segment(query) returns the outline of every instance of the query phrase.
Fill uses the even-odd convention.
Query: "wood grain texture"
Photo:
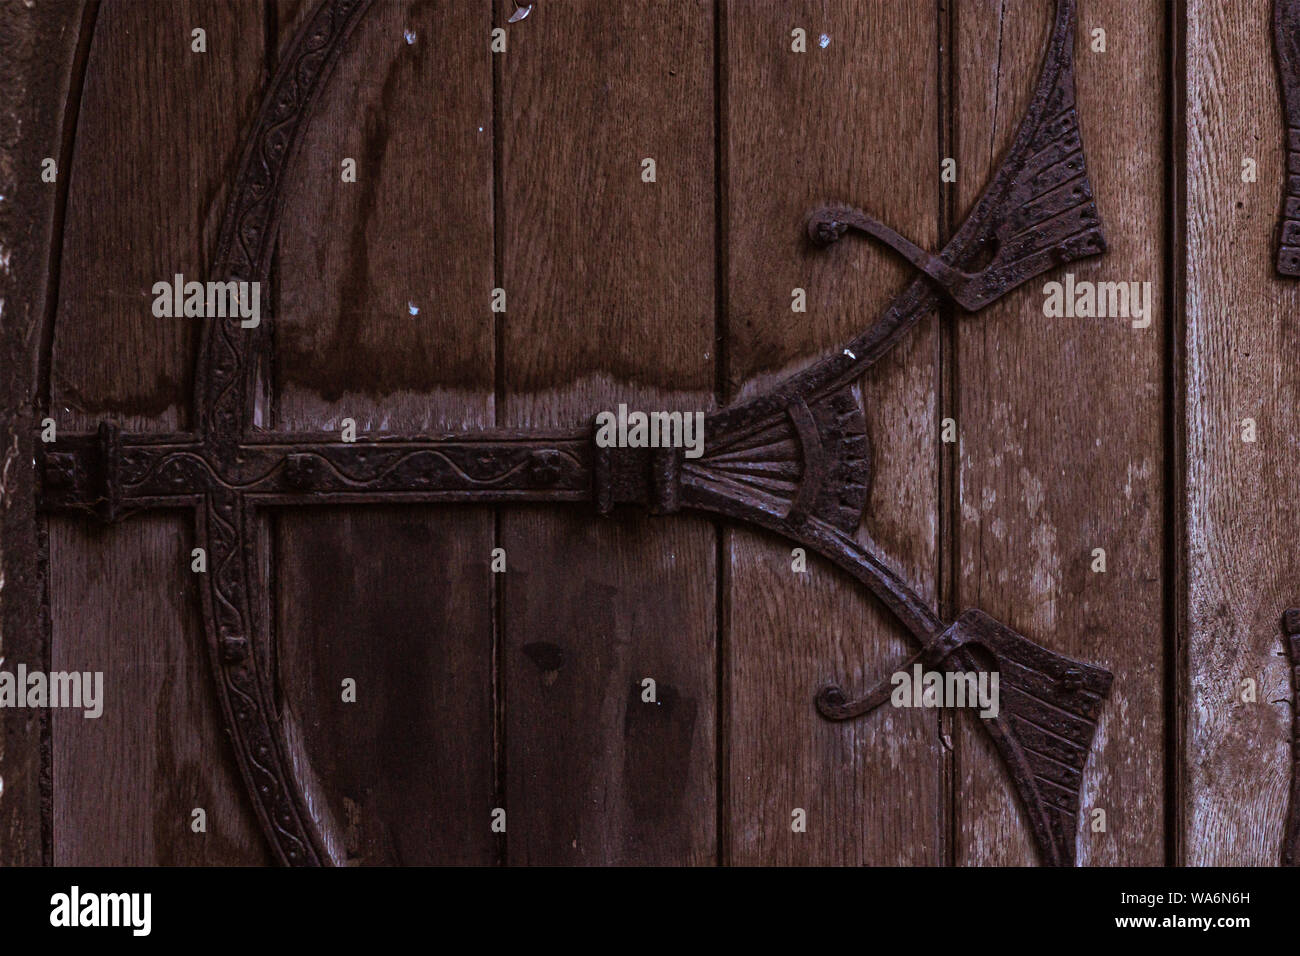
[[[148,515],[114,527],[89,529],[75,519],[50,520],[50,553],[54,671],[103,672],[103,715],[90,720],[76,709],[52,710],[54,864],[59,865],[263,865],[271,862],[222,731],[194,584],[188,580],[192,530],[172,516]],[[193,809],[205,810],[207,832],[191,831]]]
[[[281,230],[275,356],[278,389],[277,414],[283,428],[337,428],[341,417],[353,417],[359,432],[479,427],[492,423],[493,343],[489,303],[492,286],[492,82],[484,32],[488,17],[486,5],[429,3],[378,3],[366,16],[323,93],[293,171]],[[342,162],[349,157],[356,162],[357,182],[342,182]]]
[[[863,330],[913,273],[892,254],[857,236],[818,251],[803,242],[804,215],[826,199],[858,204],[927,249],[940,244],[945,206],[961,220],[993,172],[1030,100],[1051,12],[1046,1],[656,0],[642,4],[541,0],[526,20],[506,26],[513,0],[376,0],[326,89],[293,172],[274,271],[274,350],[262,428],[405,432],[584,425],[601,408],[702,409],[754,395]],[[1276,864],[1290,780],[1290,690],[1277,619],[1300,599],[1296,486],[1286,465],[1300,434],[1296,284],[1273,274],[1273,229],[1286,170],[1268,3],[1216,0],[1080,0],[1075,73],[1085,149],[1110,252],[1051,273],[978,314],[927,318],[860,383],[873,449],[873,487],[859,537],[932,604],[950,566],[952,608],[978,607],[1051,649],[1106,666],[1116,676],[1084,779],[1077,854],[1081,864]],[[812,697],[826,682],[863,689],[913,649],[894,620],[849,580],[815,558],[796,575],[788,542],[692,516],[595,515],[586,509],[401,507],[284,510],[263,519],[268,662],[296,767],[336,861],[349,864],[1029,864],[1037,858],[1006,773],[975,718],[889,708],[843,725],[821,720]],[[31,499],[31,401],[46,280],[56,296],[48,398],[60,431],[90,430],[106,417],[135,432],[190,427],[195,320],[153,318],[151,284],[177,273],[203,278],[244,134],[268,74],[315,0],[107,2],[101,5],[71,150],[65,222],[30,170],[60,150],[60,111],[71,104],[79,5],[0,6],[0,111],[0,658],[106,674],[105,716],[49,713],[51,801],[42,820],[40,721],[30,712],[0,712],[0,864],[50,861],[69,864],[265,864],[270,860],[221,729],[189,564],[190,516],[154,513],[109,528],[49,519],[50,648],[42,647],[38,551]],[[1135,330],[1126,318],[1044,318],[1044,282],[1075,279],[1152,283],[1152,326]],[[1167,27],[1186,9],[1186,142],[1166,142]],[[1167,261],[1169,158],[1186,169],[1186,246]],[[1167,485],[1170,405],[1184,412],[1186,486]],[[1186,522],[1186,551],[1166,555],[1168,494]],[[939,421],[959,422],[958,453],[940,448]],[[937,171],[950,145],[958,180],[944,192]],[[1187,274],[1184,302],[1163,284],[1170,269]],[[508,835],[491,833],[490,811],[508,809]],[[1180,658],[1167,653],[1183,615],[1188,625]],[[189,51],[193,27],[207,29],[208,54]],[[508,554],[503,578],[488,570],[494,545]],[[491,55],[488,32],[500,25],[509,49]],[[507,289],[507,312],[489,311],[495,286]],[[208,833],[190,832],[193,808],[206,810]],[[358,182],[340,182],[343,158],[356,159]],[[790,311],[792,289],[807,290],[807,313]],[[658,183],[641,182],[645,157],[656,159]],[[1106,53],[1089,50],[1092,29],[1106,30]],[[1090,571],[1094,548],[1106,549],[1107,573]],[[807,53],[790,51],[794,28],[807,31]],[[1106,810],[1106,832],[1088,828],[1090,810]],[[807,833],[791,832],[793,809],[807,811]],[[357,703],[342,702],[342,679],[357,681]]]
[[[299,760],[319,824],[326,830],[337,862],[352,864],[437,865],[493,862],[495,849],[488,818],[493,796],[491,598],[487,558],[491,547],[491,514],[482,509],[447,510],[407,507],[301,510],[279,517],[279,674],[289,738],[300,741]],[[343,681],[355,680],[355,702],[343,701]]]
[[[75,77],[82,5],[33,6],[9,3],[0,7],[0,146],[0,280],[0,656],[9,670],[21,663],[40,669],[47,651],[42,608],[44,577],[37,548],[39,523],[34,508],[36,420],[37,354],[41,345],[58,224],[59,188],[40,179],[41,159],[61,154],[69,86]],[[42,812],[43,732],[49,723],[38,711],[0,710],[0,865],[36,865],[45,861]]]
[[[188,427],[198,326],[193,317],[154,318],[152,284],[181,272],[188,278],[203,278],[248,117],[255,111],[260,90],[262,21],[260,5],[185,0],[159,8],[142,4],[103,4],[97,21],[79,122],[68,205],[52,375],[52,412],[61,427],[84,428],[111,414],[125,430],[165,430]],[[191,53],[190,30],[201,25],[208,33],[208,53]],[[200,137],[192,120],[204,116]]]
[[[1272,46],[1270,4],[1189,0],[1187,7],[1187,188],[1185,421],[1187,452],[1186,502],[1188,543],[1186,756],[1182,862],[1194,865],[1275,865],[1278,860],[1291,771],[1288,746],[1291,716],[1289,674],[1281,643],[1282,610],[1300,603],[1300,515],[1294,506],[1299,489],[1290,466],[1300,432],[1300,379],[1292,357],[1299,346],[1300,289],[1274,274],[1274,229],[1286,173],[1282,110]],[[1242,182],[1244,159],[1256,161],[1258,181]],[[1243,420],[1257,422],[1257,442],[1243,442]],[[1257,683],[1257,702],[1242,701],[1243,680]]]
[[[960,317],[957,336],[958,420],[960,441],[958,606],[978,607],[1050,649],[1110,668],[1116,678],[1083,779],[1078,842],[1079,864],[1155,865],[1163,862],[1164,778],[1163,618],[1162,591],[1164,352],[1163,99],[1152,94],[1163,82],[1164,5],[1158,1],[1082,0],[1075,46],[1078,106],[1088,167],[1109,244],[1107,255],[1061,269],[1012,293],[975,317]],[[955,97],[959,216],[970,208],[1008,146],[1032,95],[1051,18],[1050,3],[961,3],[955,10]],[[1009,781],[991,742],[968,713],[957,725],[957,863],[968,865],[1032,863],[1037,859]],[[1127,318],[1044,318],[1044,283],[1063,280],[1067,270],[1080,281],[1151,282],[1151,327],[1137,330]],[[1089,811],[1106,810],[1106,833],[1091,832]],[[1091,30],[1106,31],[1107,52],[1090,52]],[[1091,571],[1094,547],[1106,550],[1106,573]]]
[[[319,103],[296,167],[280,235],[275,353],[277,428],[338,430],[343,418],[354,418],[358,432],[427,433],[493,424],[493,328],[487,308],[492,286],[492,76],[487,44],[488,4],[377,3],[358,29]],[[491,509],[402,508],[289,510],[276,518],[278,672],[287,724],[318,821],[326,831],[337,862],[372,864],[490,863],[498,853],[488,817],[494,802],[493,601],[489,562],[495,528]],[[342,160],[356,160],[357,182],[342,182]],[[356,680],[356,703],[343,702],[342,681]]]
[[[707,409],[712,397],[715,319],[713,30],[712,3],[664,1],[631,5],[577,0],[538,6],[527,19],[507,27],[508,50],[500,56],[502,254],[504,403],[498,422],[511,427],[577,426],[621,401],[639,409]],[[707,863],[715,860],[715,532],[709,521],[687,516],[656,520],[620,513],[601,523],[592,514],[522,509],[502,512],[501,540],[509,561],[504,587],[505,731],[509,861],[517,863]],[[656,680],[658,702],[642,702],[642,679]],[[644,158],[657,162],[657,183],[641,182]],[[495,23],[505,24],[514,4],[498,2]]]
[[[816,204],[830,199],[862,206],[925,247],[935,247],[938,223],[938,77],[936,7],[903,1],[867,5],[847,1],[794,3],[731,2],[726,5],[726,80],[727,392],[736,397],[760,391],[866,328],[912,276],[894,255],[856,238],[816,251],[804,241],[804,217]],[[806,575],[792,572],[790,544],[743,528],[724,531],[726,714],[724,783],[728,793],[728,857],[737,864],[936,864],[943,860],[942,752],[936,712],[889,708],[843,725],[825,722],[813,708],[813,695],[828,682],[859,689],[875,681],[910,651],[903,629],[863,591],[820,559],[810,559]],[[936,325],[928,318],[860,383],[873,451],[873,486],[860,537],[927,600],[935,599],[937,530]],[[794,288],[807,290],[807,313],[791,312]],[[793,53],[791,30],[807,31],[807,53]],[[807,833],[792,833],[792,811],[807,811]]]
[[[268,28],[274,30],[276,51],[268,51],[272,64],[278,64],[278,54],[293,38],[300,27],[316,8],[317,3],[312,0],[265,0],[268,14]]]
[[[194,320],[153,318],[151,286],[175,273],[202,277],[211,251],[227,180],[240,147],[239,134],[256,101],[261,75],[261,5],[185,2],[165,5],[102,4],[90,52],[73,161],[61,174],[70,177],[51,371],[51,413],[62,430],[92,430],[101,417],[111,417],[127,429],[159,432],[188,424],[196,330]],[[107,700],[98,721],[64,711],[53,713],[53,858],[60,864],[265,862],[267,856],[220,727],[189,564],[190,518],[160,514],[105,530],[75,522],[50,522],[50,593],[54,669],[104,670]],[[208,813],[208,833],[192,834],[190,810],[202,806]],[[197,26],[207,30],[208,53],[191,53],[190,31]]]

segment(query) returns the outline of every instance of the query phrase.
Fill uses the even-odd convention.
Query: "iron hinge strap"
[[[608,515],[616,505],[631,504],[645,507],[651,514],[662,515],[677,513],[682,507],[681,478],[684,450],[679,447],[657,448],[637,448],[602,446],[593,442],[593,496],[598,513]]]

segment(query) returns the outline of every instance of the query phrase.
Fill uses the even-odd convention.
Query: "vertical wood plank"
[[[43,612],[44,574],[38,545],[41,523],[35,513],[35,452],[38,402],[38,351],[43,347],[52,268],[61,231],[61,185],[42,182],[39,172],[43,158],[63,155],[63,130],[74,118],[76,99],[68,90],[80,89],[82,5],[40,6],[9,4],[0,7],[0,153],[0,270],[0,435],[0,657],[11,672],[20,664],[43,670],[47,646]],[[43,773],[48,770],[48,716],[32,710],[5,708],[0,715],[0,866],[31,866],[47,862],[48,801],[43,798]]]
[[[318,0],[266,0],[269,21],[268,27],[274,30],[276,46],[274,59],[278,62],[278,53],[291,41],[302,24],[317,7]]]
[[[1280,629],[1281,612],[1300,603],[1300,514],[1293,505],[1300,490],[1290,468],[1300,436],[1300,376],[1292,358],[1300,344],[1300,289],[1274,274],[1275,235],[1286,171],[1284,125],[1272,42],[1270,4],[1190,0],[1186,5],[1187,89],[1186,118],[1186,322],[1185,419],[1187,454],[1186,506],[1188,539],[1184,798],[1182,863],[1193,865],[1274,865],[1278,862],[1290,780],[1291,689]],[[1257,182],[1243,182],[1243,161],[1249,158],[1257,163]],[[1256,681],[1256,703],[1244,702],[1242,681]],[[1246,418],[1256,422],[1257,441],[1243,441]]]
[[[103,715],[89,720],[81,710],[52,710],[54,864],[59,865],[245,865],[271,862],[227,745],[209,673],[208,656],[195,590],[187,579],[193,532],[174,516],[146,515],[114,527],[87,529],[79,519],[50,520],[50,591],[53,640],[52,671],[103,672]],[[204,809],[207,832],[192,832],[192,811]]]
[[[305,139],[281,230],[275,356],[279,429],[335,429],[352,417],[360,434],[390,431],[415,434],[493,424],[493,331],[487,307],[492,286],[492,77],[487,43],[488,3],[375,3],[323,95]],[[338,862],[373,864],[489,863],[497,854],[488,816],[494,803],[492,589],[489,566],[494,524],[491,509],[408,507],[287,511],[277,516],[278,660],[284,708],[318,815]],[[343,159],[356,160],[356,182],[341,181]],[[356,681],[356,703],[343,701],[343,680]]]
[[[223,206],[226,180],[238,156],[241,132],[256,102],[262,73],[262,5],[189,0],[168,5],[104,4],[99,9],[78,124],[70,184],[51,370],[51,413],[61,430],[91,430],[105,416],[132,430],[165,431],[189,424],[196,327],[192,318],[160,319],[151,315],[152,284],[176,274],[203,277]],[[104,716],[90,721],[77,712],[52,713],[54,862],[61,864],[263,863],[268,857],[220,726],[188,558],[192,521],[184,516],[150,516],[108,529],[91,529],[79,521],[50,522],[50,599],[52,611],[52,668],[105,671]],[[190,828],[192,807],[208,811],[208,833],[196,835]],[[207,30],[208,53],[191,53],[191,29]]]
[[[823,251],[810,248],[802,236],[806,212],[826,199],[861,205],[923,246],[934,247],[938,229],[938,81],[936,5],[910,2],[729,2],[726,8],[726,184],[728,392],[744,398],[863,331],[912,276],[893,254],[854,238]],[[882,709],[856,722],[829,724],[814,711],[813,695],[827,683],[864,688],[910,651],[903,628],[847,578],[813,557],[805,574],[792,573],[790,544],[740,527],[723,532],[728,627],[725,634],[727,837],[730,860],[742,864],[933,864],[942,862],[943,791],[938,717],[934,712]],[[936,325],[924,319],[901,346],[865,376],[861,384],[873,452],[873,487],[860,537],[927,600],[935,600],[937,530]],[[807,314],[791,312],[794,288],[807,291]],[[792,52],[792,29],[807,31],[807,53]],[[807,812],[807,832],[792,833],[792,811]]]
[[[1164,6],[1160,1],[1083,0],[1075,44],[1078,105],[1086,159],[1109,245],[1104,257],[1073,264],[1027,284],[957,327],[957,409],[960,439],[959,606],[978,607],[1046,647],[1111,669],[1115,679],[1084,774],[1078,835],[1079,864],[1157,865],[1164,861],[1163,539],[1165,338],[1163,100],[1153,93],[1164,84]],[[1033,93],[1053,5],[1016,0],[1001,4],[963,3],[956,8],[956,140],[960,215],[970,208],[1008,147]],[[1007,773],[977,719],[963,713],[957,727],[957,862],[968,865],[1030,864],[1037,858]],[[1044,318],[1044,283],[1063,280],[1068,270],[1080,281],[1151,282],[1151,327],[1137,330],[1127,318]],[[1093,28],[1105,29],[1107,52],[1091,52],[1089,42]],[[1106,810],[1106,833],[1091,831],[1090,809]],[[1106,573],[1091,571],[1094,548],[1106,550]]]
[[[711,2],[621,4],[576,0],[538,5],[527,19],[507,27],[508,49],[501,56],[502,285],[509,299],[503,327],[504,403],[500,423],[513,427],[576,426],[623,401],[635,409],[706,409],[711,401],[715,310],[713,32]],[[604,522],[592,514],[519,509],[502,513],[501,539],[510,563],[503,588],[509,860],[520,863],[707,863],[715,858],[715,533],[710,522],[686,515],[661,520],[621,513]],[[657,183],[641,182],[642,159],[657,161]],[[658,703],[642,702],[641,681],[656,680]],[[507,0],[496,6],[496,22],[503,25],[515,7]]]

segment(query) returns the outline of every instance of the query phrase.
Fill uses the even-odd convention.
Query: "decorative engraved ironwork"
[[[1287,159],[1283,209],[1279,220],[1276,268],[1281,275],[1292,277],[1300,276],[1300,0],[1275,0],[1273,14],[1274,45],[1279,72],[1284,111]]]
[[[1074,0],[1060,0],[1035,94],[1009,153],[971,214],[939,254],[926,254],[859,210],[835,205],[812,214],[809,235],[824,244],[855,228],[890,244],[923,272],[896,297],[876,323],[838,352],[754,399],[707,416],[703,457],[686,460],[680,449],[596,448],[592,429],[560,434],[509,432],[369,438],[346,444],[329,433],[281,434],[252,427],[270,322],[245,330],[236,319],[206,320],[196,378],[196,431],[189,435],[125,435],[108,423],[94,435],[66,436],[42,453],[42,507],[116,520],[146,508],[186,508],[195,511],[198,541],[210,557],[202,595],[203,615],[224,718],[259,820],[280,861],[290,864],[331,863],[296,780],[261,661],[266,653],[257,568],[255,512],[259,507],[341,503],[545,501],[591,503],[600,514],[630,503],[663,515],[692,508],[755,524],[815,550],[868,587],[912,633],[922,648],[914,659],[949,670],[999,669],[1004,693],[1001,714],[984,722],[1008,767],[1045,863],[1072,864],[1080,780],[1111,675],[1049,651],[975,610],[946,625],[915,592],[854,539],[869,495],[871,451],[856,381],[945,295],[975,311],[1050,268],[1105,250],[1079,141],[1072,68]],[[283,202],[283,180],[315,99],[370,0],[324,0],[291,44],[271,84],[240,164],[218,243],[215,277],[225,280],[265,281]],[[858,716],[882,702],[878,689],[850,702],[837,688],[824,688],[815,703],[828,720]]]
[[[1021,284],[1065,262],[1105,252],[1105,241],[1086,169],[1074,96],[1072,62],[1068,47],[1053,45],[1042,83],[1014,143],[974,212],[940,255],[929,254],[862,211],[848,206],[830,206],[818,211],[808,222],[809,237],[822,245],[837,240],[851,227],[890,246],[926,275],[965,310],[977,311]]]
[[[265,634],[264,622],[256,620],[255,526],[251,503],[232,475],[224,484],[208,485],[198,512],[197,537],[207,549],[210,572],[204,576],[203,614],[223,712],[243,776],[263,828],[282,862],[297,865],[325,864],[330,859],[293,775],[283,731],[278,723],[272,695],[255,658],[256,635]],[[218,240],[213,273],[223,280],[266,282],[284,199],[283,183],[312,107],[351,33],[370,4],[370,0],[325,0],[300,30],[271,83],[244,152]],[[204,322],[196,380],[196,416],[201,457],[211,465],[242,464],[246,455],[238,446],[251,429],[257,386],[253,357],[266,352],[269,322],[246,330],[235,320]]]
[[[1284,643],[1289,664],[1292,692],[1291,741],[1292,774],[1290,794],[1282,846],[1281,861],[1283,866],[1300,866],[1300,608],[1290,608],[1283,615]]]
[[[1108,696],[1113,678],[1105,669],[1073,661],[1045,649],[978,610],[968,610],[900,667],[908,670],[913,663],[960,671],[997,672],[1000,676],[1000,714],[984,721],[1028,810],[1031,829],[1048,862],[1059,865],[1073,862],[1079,791],[1102,701]],[[828,719],[839,720],[859,716],[889,700],[893,682],[888,678],[857,700],[848,702],[838,688],[825,688],[816,699],[819,711]]]

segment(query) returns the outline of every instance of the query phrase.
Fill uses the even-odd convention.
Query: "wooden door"
[[[268,237],[250,429],[263,444],[354,428],[364,448],[461,435],[576,435],[618,405],[695,413],[756,401],[861,335],[919,273],[890,249],[853,237],[819,249],[804,234],[809,211],[833,201],[859,206],[924,249],[940,250],[974,211],[1029,113],[1058,7],[1046,0],[649,0],[634,5],[584,0],[272,0],[66,3],[0,8],[0,83],[13,88],[0,119],[0,668],[103,673],[103,715],[68,709],[0,709],[0,862],[85,864],[273,864],[299,839],[307,861],[347,864],[1033,864],[1043,857],[1013,778],[978,716],[957,709],[883,707],[856,720],[827,721],[813,703],[823,686],[865,689],[916,650],[903,623],[849,574],[777,533],[696,509],[665,516],[574,501],[291,494],[287,484],[236,518],[243,620],[259,653],[235,681],[219,566],[195,570],[195,548],[214,558],[221,504],[142,509],[111,522],[45,507],[48,457],[213,435],[203,392],[222,367],[197,318],[153,314],[155,282],[212,277],[246,235]],[[1286,164],[1267,6],[1239,0],[1079,0],[1072,55],[1083,148],[1108,251],[1066,263],[969,312],[946,296],[852,386],[870,442],[870,491],[852,539],[943,623],[975,607],[1047,649],[1114,675],[1077,788],[1072,855],[1083,866],[1277,862],[1289,785],[1290,684],[1278,619],[1300,596],[1293,554],[1290,323],[1295,288],[1272,272],[1273,227]],[[1149,296],[1146,317],[1050,316],[1047,283],[1136,283]],[[280,212],[239,219],[270,189]]]

